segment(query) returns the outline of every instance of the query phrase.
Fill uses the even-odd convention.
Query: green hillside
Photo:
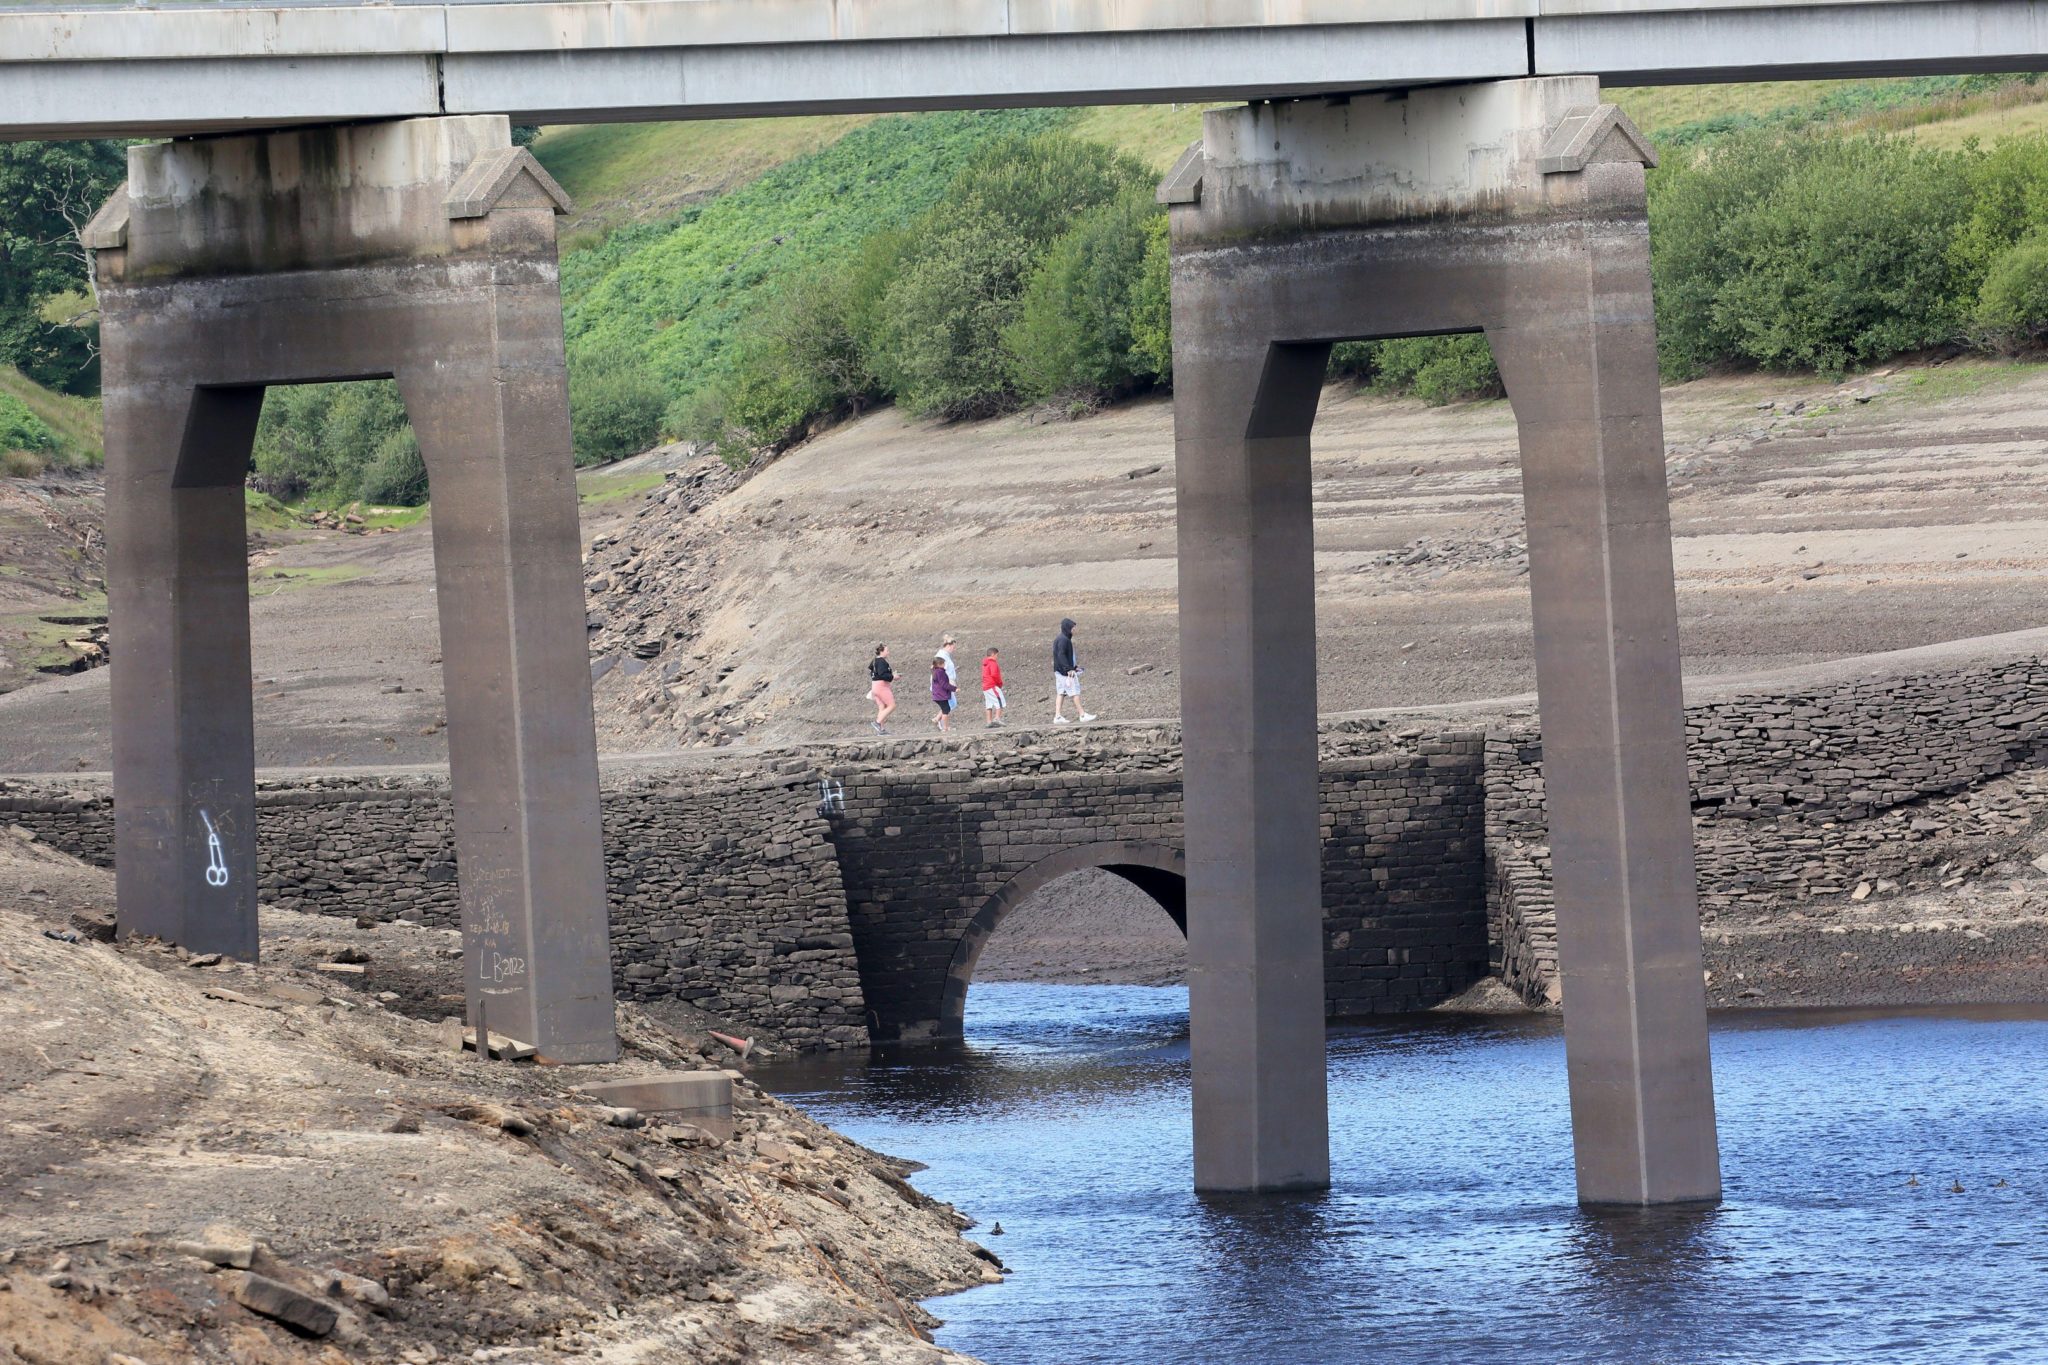
[[[738,188],[783,163],[827,145],[872,119],[870,115],[796,118],[559,126],[545,129],[532,150],[576,202],[576,213],[565,226],[565,245],[594,244],[619,226],[669,218],[691,205]]]
[[[1064,111],[995,111],[891,117],[875,120],[667,223],[619,229],[602,246],[567,256],[561,269],[571,361],[616,368],[622,356],[639,358],[668,392],[670,404],[685,403],[720,374],[732,332],[785,281],[839,253],[849,253],[879,230],[901,226],[935,203],[972,156],[993,143],[1049,130],[1072,120]]]
[[[0,425],[19,425],[36,432],[37,439],[18,443],[23,446],[35,445],[35,450],[0,451],[0,455],[13,455],[8,472],[28,472],[29,464],[96,465],[103,459],[99,401],[57,393],[41,387],[11,367],[0,364]],[[15,423],[7,423],[6,413],[16,414]],[[26,413],[30,422],[20,423],[19,414]]]
[[[914,224],[949,195],[966,205],[974,193],[957,178],[992,146],[1053,131],[1119,151],[1157,174],[1200,134],[1200,104],[1047,110],[596,125],[544,129],[534,150],[578,201],[578,215],[565,225],[562,279],[580,460],[610,459],[681,428],[709,396],[722,402],[743,354],[754,386],[790,358],[847,371],[820,387],[843,411],[893,396],[890,365],[858,352],[845,309],[878,306],[890,283],[878,274],[860,284],[872,297],[850,301],[841,282],[858,272],[868,243]],[[1745,144],[1744,134],[1897,133],[1934,154],[2048,133],[2048,84],[2028,75],[1617,89],[1610,92],[1675,164],[1693,147]],[[1162,368],[1163,318],[1144,318],[1137,273],[1155,269],[1137,238],[1149,214],[1137,201],[1091,207],[1087,237],[1054,252],[1048,238],[1002,267],[1007,282],[978,326],[983,366],[1039,373],[1070,332],[1063,309],[1092,293],[1113,301],[1111,350],[1090,352],[1101,382],[1084,404],[1115,396]],[[419,481],[395,401],[369,390],[272,403],[265,449],[281,487],[301,486],[331,500]],[[51,433],[49,456],[71,463],[99,458],[97,404],[50,394],[12,371],[0,371],[0,391]],[[1396,353],[1346,352],[1347,372],[1382,379],[1402,375],[1445,397],[1487,379],[1491,367],[1479,353],[1447,355],[1433,342]],[[1735,345],[1728,309],[1755,311],[1756,301],[1717,294],[1686,313],[1659,314],[1674,336],[1693,324],[1720,337],[1702,356],[1792,356],[1796,349],[1750,336]],[[1945,232],[1979,191],[1967,160],[1899,162],[1945,183],[1929,200],[1947,216],[1926,230]],[[2001,280],[2007,341],[2029,340],[2033,258],[2014,258]],[[1989,326],[1974,296],[1959,294],[1917,335]],[[1820,172],[1758,169],[1757,192],[1785,196]],[[1037,282],[1030,327],[1009,335],[1041,257],[1064,276]],[[925,250],[922,270],[976,279],[967,257]],[[1998,174],[2033,184],[2025,157],[2000,161]],[[881,254],[900,272],[921,252],[896,243]],[[1993,245],[2023,237],[2030,220],[1996,224]],[[1974,291],[1990,269],[1983,256],[1957,289]],[[1769,246],[1801,219],[1795,213],[1757,239]],[[1701,232],[1730,215],[1703,199]],[[1037,348],[1029,363],[1007,352],[1027,341]],[[962,239],[961,251],[987,253],[995,244]],[[1012,401],[1043,386],[1016,379]],[[1140,332],[1155,359],[1137,363]],[[1721,252],[1724,233],[1699,248]]]

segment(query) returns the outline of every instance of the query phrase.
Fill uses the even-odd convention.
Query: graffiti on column
[[[221,840],[210,814],[202,808],[200,813],[207,830],[208,865],[205,872],[205,878],[210,887],[224,887],[229,882],[229,871],[226,864]]]

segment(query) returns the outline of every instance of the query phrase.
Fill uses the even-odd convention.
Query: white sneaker
[[[1084,723],[1091,722],[1097,718],[1094,714],[1084,712],[1079,716],[1079,720]]]
[[[1055,724],[1064,724],[1071,723],[1069,718],[1064,715],[1056,715],[1053,719]]]

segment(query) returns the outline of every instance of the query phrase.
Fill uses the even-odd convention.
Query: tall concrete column
[[[1159,190],[1172,219],[1186,786],[1198,1183],[1260,1189],[1302,1175],[1306,1162],[1268,1163],[1264,1143],[1293,1124],[1322,1141],[1322,1059],[1269,996],[1315,981],[1281,901],[1314,900],[1315,836],[1312,579],[1306,440],[1323,346],[1336,340],[1483,331],[1494,344],[1521,429],[1579,1195],[1587,1204],[1712,1201],[1720,1187],[1701,972],[1644,206],[1646,143],[1589,78],[1571,76],[1217,110]],[[1292,727],[1265,703],[1304,708]]]
[[[1309,436],[1328,356],[1328,345],[1274,345],[1229,326],[1233,300],[1184,275],[1175,288],[1177,517],[1195,1177],[1197,1189],[1219,1191],[1323,1187],[1329,1182],[1317,749],[1313,539]]]
[[[258,955],[252,699],[243,483],[262,396],[260,387],[204,388],[152,376],[110,318],[103,373],[110,632],[121,642],[111,677],[118,919],[123,934],[159,937],[193,949],[254,961]]]
[[[1721,1192],[1704,992],[1660,395],[1639,164],[1596,168],[1582,221],[1531,245],[1487,334],[1514,405],[1520,437],[1537,673],[1578,1187],[1584,1203],[1639,1204],[1718,1200]],[[1634,200],[1638,212],[1601,213]]]
[[[517,268],[500,271],[485,327],[444,355],[400,371],[399,382],[429,473],[440,623],[465,944],[466,990],[471,1021],[519,1039],[547,1039],[550,1058],[568,1062],[608,1060],[616,1055],[597,763],[559,299],[551,277],[535,280]],[[478,230],[492,234],[494,255],[513,259],[543,236],[552,253],[554,205],[530,191],[523,205],[500,203]]]
[[[428,467],[432,495],[471,1021],[567,1063],[615,1058],[608,924],[554,230],[567,199],[529,153],[512,147],[504,117],[468,117],[313,129],[132,147],[129,180],[83,234],[98,256],[107,352],[110,576],[115,654],[117,870],[124,927],[228,949],[213,923],[233,922],[233,951],[255,952],[253,778],[242,482],[263,385],[397,376]],[[198,858],[218,846],[224,870]]]

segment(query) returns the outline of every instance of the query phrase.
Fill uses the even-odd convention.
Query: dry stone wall
[[[2030,656],[1902,675],[1873,675],[1805,689],[1721,698],[1687,707],[1687,730],[1701,915],[1710,924],[1723,915],[1769,914],[1789,905],[1822,916],[1844,898],[1888,894],[1915,869],[1968,856],[1971,842],[1998,833],[1999,811],[1949,810],[1945,798],[2048,758],[2048,661]],[[1501,977],[1532,1001],[1555,991],[1555,907],[1551,898],[1540,736],[1532,723],[1498,727],[1488,736],[1486,811],[1492,933]]]
[[[674,999],[776,1033],[797,1046],[855,1046],[868,1042],[838,866],[811,779],[723,767],[713,773],[607,779],[603,806],[615,984],[623,998],[650,1002]],[[288,910],[457,927],[460,917],[449,795],[444,778],[409,772],[391,777],[298,778],[260,783],[256,802],[263,903]],[[112,865],[112,804],[101,788],[0,781],[0,820],[21,825],[58,847],[100,865]]]
[[[1133,845],[1183,849],[1178,734],[1165,727],[1144,746],[1121,734],[1114,741],[1009,753],[997,761],[945,754],[922,768],[893,755],[889,766],[848,765],[834,771],[844,802],[833,821],[873,1031],[880,1039],[924,1039],[948,1033],[947,992],[964,990],[961,942],[988,929],[990,912],[1014,908],[1008,890],[1041,867],[1067,868],[1089,848],[1112,870]],[[1477,731],[1431,734],[1415,729],[1393,739],[1374,727],[1326,735],[1322,779],[1326,1010],[1334,1018],[1423,1008],[1461,990],[1486,972],[1487,952],[1483,868],[1482,735]],[[1184,926],[1184,891],[1177,877],[1141,867],[1130,872]]]
[[[1113,857],[1138,860],[1125,874],[1184,917],[1178,728],[1140,726],[1051,735],[1029,731],[960,740],[813,747],[777,756],[729,755],[607,767],[604,812],[617,985],[628,999],[681,1000],[814,1046],[934,1035],[963,996],[962,963],[1039,872]],[[1702,917],[1825,914],[1848,899],[1889,895],[1917,869],[1959,866],[2027,816],[2025,799],[1985,780],[2048,760],[2048,663],[2029,657],[1708,700],[1687,709]],[[1488,727],[1334,721],[1322,735],[1326,1007],[1333,1016],[1422,1008],[1457,992],[1490,968],[1533,1003],[1556,998],[1556,938],[1540,736],[1531,717],[1500,717]],[[428,773],[354,774],[263,781],[257,800],[264,901],[285,908],[456,925],[459,912],[446,780]],[[112,861],[112,809],[103,782],[0,779],[0,818],[101,865]]]

